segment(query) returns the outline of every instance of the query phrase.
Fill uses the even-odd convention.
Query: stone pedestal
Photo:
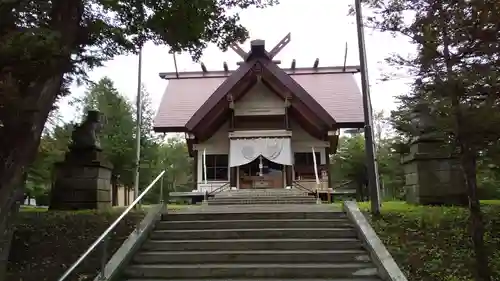
[[[80,150],[71,150],[67,153],[64,161],[56,164],[55,171],[55,179],[52,190],[50,208],[52,210],[71,210],[94,209],[103,210],[111,207],[111,175],[112,167],[101,159],[101,152],[97,150],[93,149],[84,151]]]
[[[468,202],[465,183],[459,160],[442,151],[442,142],[438,140],[417,140],[411,144],[409,153],[402,158],[402,163],[404,166],[405,178],[406,200],[409,203],[429,205],[466,205]]]

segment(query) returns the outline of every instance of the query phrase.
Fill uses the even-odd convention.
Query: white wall
[[[228,132],[229,125],[226,121],[219,129],[211,138],[206,141],[202,143],[196,144],[193,147],[198,155],[198,163],[197,174],[198,182],[198,190],[203,192],[207,191],[210,192],[218,188],[222,185],[226,183],[225,181],[209,181],[205,184],[203,177],[203,153],[205,149],[206,155],[223,154],[229,154],[229,143]],[[228,171],[229,174],[229,168]]]
[[[315,147],[315,152],[319,152],[320,154],[319,164],[326,164],[326,159],[325,148],[329,146],[329,142],[320,140],[315,138],[309,134],[296,122],[292,119],[290,120],[290,124],[292,131],[292,153],[299,152],[305,152],[312,153],[312,147]]]

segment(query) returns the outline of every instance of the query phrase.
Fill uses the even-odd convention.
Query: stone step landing
[[[316,198],[302,191],[294,189],[245,189],[243,190],[234,190],[221,192],[208,200],[208,205],[229,205],[252,204],[316,204]]]

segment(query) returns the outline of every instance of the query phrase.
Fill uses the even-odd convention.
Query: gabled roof
[[[235,96],[233,98],[237,99],[243,95],[253,86],[260,76],[264,82],[272,88],[269,84],[277,85],[280,89],[274,91],[284,99],[288,97],[292,97],[291,107],[304,114],[308,111],[314,124],[319,125],[325,130],[334,129],[336,123],[333,117],[294,80],[285,73],[269,60],[261,57],[257,57],[252,59],[250,55],[250,61],[244,64],[234,73],[218,87],[215,91],[195,113],[186,124],[187,131],[195,132],[198,126],[208,126],[207,117],[212,111],[216,110],[218,104],[222,102],[228,106],[227,97],[230,93]],[[248,83],[245,87],[245,90],[235,90],[239,82],[242,83],[243,79],[247,79]]]
[[[290,77],[298,83],[313,98],[334,118],[338,126],[344,128],[353,128],[362,127],[364,123],[361,94],[360,90],[354,78],[353,73],[347,72],[342,72],[341,70],[336,72],[318,73],[313,72],[297,74],[289,73]],[[214,77],[204,77],[200,75],[199,77],[175,79],[170,79],[162,98],[154,122],[154,127],[156,132],[183,132],[187,131],[186,126],[187,122],[204,103],[228,77],[223,75],[218,75]]]
[[[255,45],[245,61],[236,71],[230,72],[208,73],[204,72],[202,77],[187,73],[180,73],[175,80],[170,80],[154,122],[154,130],[160,132],[189,132],[201,135],[204,128],[206,133],[207,127],[212,124],[217,124],[225,121],[229,108],[228,95],[235,101],[246,93],[259,79],[278,95],[285,99],[291,98],[291,107],[293,112],[319,131],[324,131],[346,127],[362,127],[364,123],[360,91],[353,77],[353,67],[333,68],[316,68],[307,70],[301,69],[285,70],[278,67],[268,56],[263,45]]]

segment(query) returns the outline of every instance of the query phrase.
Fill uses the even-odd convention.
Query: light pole
[[[376,215],[380,215],[380,189],[377,164],[374,146],[372,112],[367,65],[365,41],[364,36],[364,32],[362,11],[361,0],[355,0],[355,5],[356,21],[358,40],[359,53],[363,103],[363,108],[365,125],[364,129],[365,143],[365,148],[367,159],[368,183],[370,192],[371,210],[372,214]]]
[[[139,181],[140,167],[141,135],[142,113],[142,100],[141,87],[142,81],[141,83],[142,69],[142,44],[139,48],[138,61],[138,75],[136,105],[136,150],[135,169],[134,192],[134,201],[139,195]],[[138,208],[140,208],[140,204],[137,204]]]

